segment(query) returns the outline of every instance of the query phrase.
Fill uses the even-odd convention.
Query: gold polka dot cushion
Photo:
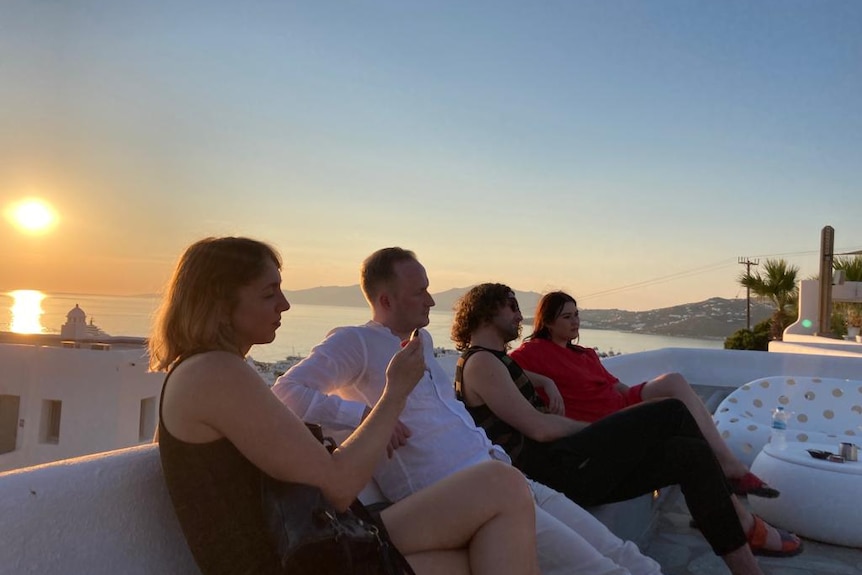
[[[792,376],[771,376],[751,381],[741,386],[726,397],[716,410],[714,417],[720,433],[736,456],[746,465],[750,465],[761,449],[769,441],[773,409],[780,404],[790,415],[787,425],[787,440],[801,442],[836,443],[844,440],[862,444],[862,381],[841,379]]]

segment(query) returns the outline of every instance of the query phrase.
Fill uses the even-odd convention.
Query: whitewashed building
[[[147,358],[144,340],[137,338],[113,338],[86,324],[85,313],[76,306],[69,314],[60,336],[7,334],[0,341],[0,472],[18,468],[151,442],[157,425],[158,396],[164,375],[147,371]]]

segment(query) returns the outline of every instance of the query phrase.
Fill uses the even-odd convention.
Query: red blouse
[[[614,387],[620,381],[604,368],[595,350],[579,346],[563,347],[549,340],[543,339],[530,339],[521,344],[519,348],[511,352],[510,356],[524,369],[549,377],[556,383],[565,405],[565,416],[580,421],[592,422],[627,406],[627,398]],[[538,393],[547,401],[543,388],[537,388]]]

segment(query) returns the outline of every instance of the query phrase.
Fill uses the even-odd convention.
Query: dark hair
[[[396,275],[394,267],[397,262],[412,260],[416,262],[416,256],[414,252],[398,247],[388,247],[376,251],[366,258],[363,262],[360,269],[361,288],[365,297],[369,304],[373,305],[374,300],[383,288],[395,279]]]
[[[261,276],[268,262],[273,262],[280,270],[282,261],[274,248],[262,242],[242,237],[209,237],[192,244],[179,259],[160,306],[149,341],[150,367],[154,370],[168,369],[176,360],[192,352],[208,350],[220,350],[240,353],[230,320],[238,299],[238,290]]]
[[[568,303],[574,303],[577,307],[577,302],[573,297],[566,293],[561,291],[556,291],[543,295],[538,304],[534,317],[533,332],[526,339],[550,339],[550,333],[548,325],[556,320],[562,312],[563,307]]]
[[[473,287],[458,299],[454,307],[454,318],[451,330],[451,339],[455,342],[456,349],[461,350],[467,349],[473,332],[484,323],[492,320],[503,306],[508,304],[514,293],[512,289],[504,284],[494,283],[485,283]]]

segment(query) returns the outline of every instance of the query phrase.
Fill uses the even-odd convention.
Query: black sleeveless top
[[[467,360],[475,353],[481,351],[490,352],[506,366],[513,381],[524,398],[539,411],[546,413],[547,409],[528,377],[521,367],[503,351],[477,346],[473,346],[463,351],[457,362],[456,366],[454,387],[457,399],[461,400],[477,426],[481,427],[492,442],[503,448],[512,460],[513,464],[518,467],[519,457],[527,446],[534,442],[518,430],[496,416],[486,404],[475,406],[466,405],[463,392],[464,386],[463,370]]]
[[[161,463],[168,490],[181,527],[193,556],[203,575],[275,575],[281,572],[275,552],[270,543],[263,519],[261,497],[261,471],[242,455],[228,439],[224,438],[205,443],[188,443],[175,438],[164,425],[161,415],[165,388],[169,379],[169,373],[162,388],[159,410],[158,440]]]

